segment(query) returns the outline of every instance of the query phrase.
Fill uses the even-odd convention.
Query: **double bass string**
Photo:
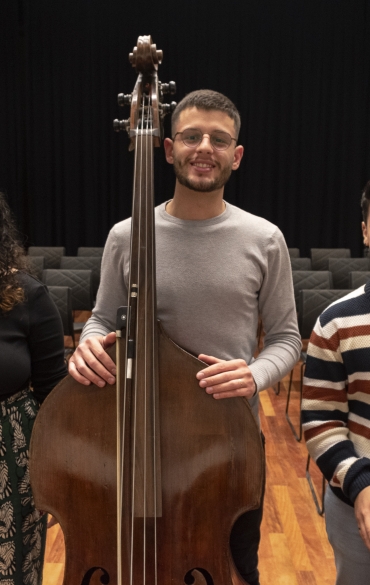
[[[146,583],[146,512],[147,502],[146,498],[147,466],[147,392],[148,388],[147,379],[147,339],[148,333],[147,329],[148,321],[149,320],[145,319],[145,326],[144,343],[145,351],[144,366],[145,370],[144,393],[144,439],[143,443],[144,451],[143,493],[143,543],[143,583]],[[144,303],[146,316],[148,309],[147,287],[148,279],[148,260],[147,256],[148,246],[148,139],[149,107],[149,99],[146,107],[145,105],[146,97],[143,93],[142,131],[144,133],[145,147],[145,195],[145,235],[146,239],[145,246],[145,281],[146,285]],[[145,129],[144,130],[145,112],[145,106],[147,110]]]
[[[145,404],[144,411],[144,463],[143,486],[144,503],[143,534],[143,584],[146,581],[147,533],[147,497],[148,443],[148,415],[151,405],[153,416],[153,438],[152,443],[153,451],[152,455],[153,467],[152,473],[153,483],[153,511],[154,519],[153,523],[154,537],[154,585],[157,583],[157,574],[156,517],[157,513],[156,504],[156,467],[155,438],[156,432],[154,395],[155,379],[155,324],[154,320],[145,319],[145,372],[144,395]],[[152,134],[153,126],[151,95],[145,96],[146,103],[145,129],[144,133],[145,149],[145,217],[146,226],[145,233],[146,240],[145,253],[145,282],[151,285],[145,289],[145,314],[155,315],[155,288],[153,280],[153,271],[155,251],[154,231],[153,173],[153,149],[152,144],[153,138]],[[152,355],[147,355],[150,350]],[[147,343],[150,336],[150,344]],[[152,370],[148,369],[150,364]],[[149,252],[152,253],[149,259]]]
[[[136,448],[137,426],[137,405],[138,383],[138,359],[135,359],[134,391],[133,434],[132,457],[132,480],[131,523],[131,547],[130,570],[130,585],[133,585],[133,568],[134,546],[134,529],[135,507],[135,492],[136,470]],[[140,270],[141,262],[141,246],[142,208],[142,174],[140,174],[139,184],[137,184],[136,163],[135,166],[135,185],[134,192],[136,208],[139,208],[137,225],[138,229],[138,240],[139,244],[137,250],[138,255],[137,262],[138,271],[136,276],[137,280],[137,304],[140,308],[142,287]],[[143,143],[142,139],[143,119],[145,104],[144,91],[141,105],[142,109],[142,118],[138,120],[136,130],[136,147],[135,160],[140,159],[140,168],[142,168],[143,156]],[[137,317],[135,325],[136,330],[135,335],[136,343],[138,339],[139,319]],[[131,255],[131,264],[133,259]]]
[[[148,96],[147,122],[146,125],[146,170],[147,176],[146,187],[146,218],[147,226],[146,233],[148,238],[146,259],[147,279],[148,283],[150,271],[150,298],[147,299],[150,305],[150,313],[154,317],[156,313],[156,299],[155,295],[156,289],[154,279],[153,268],[155,265],[155,245],[154,212],[153,171],[153,107],[150,96]],[[153,485],[153,512],[154,550],[154,585],[157,585],[157,490],[156,463],[156,411],[155,396],[156,374],[155,341],[156,319],[145,320],[151,323],[151,344],[150,346],[152,354],[149,363],[151,364],[150,379],[150,385],[146,387],[146,394],[147,400],[151,403],[153,419],[152,451],[152,459],[153,467],[152,471]],[[146,540],[146,529],[143,536]],[[145,470],[147,467],[147,461],[145,461]],[[149,259],[149,250],[152,256]],[[147,420],[144,428],[147,428]]]
[[[152,443],[153,453],[153,476],[154,480],[153,487],[154,515],[154,580],[156,585],[158,581],[157,568],[157,488],[156,455],[157,434],[156,415],[157,411],[156,396],[156,385],[157,381],[156,374],[156,346],[155,339],[157,323],[156,322],[156,283],[154,280],[154,275],[156,271],[152,275],[151,297],[154,319],[152,319],[153,328],[152,331],[152,389],[151,398],[153,402],[153,439]],[[151,210],[152,224],[152,230],[151,235],[152,239],[151,246],[151,253],[152,255],[150,265],[155,268],[156,264],[155,232],[154,189],[154,147],[149,148],[150,158],[150,184],[152,185],[151,198],[149,209]],[[152,131],[153,129],[153,108],[151,104],[150,109],[150,125]]]

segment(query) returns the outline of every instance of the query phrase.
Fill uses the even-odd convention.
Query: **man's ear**
[[[362,227],[363,241],[364,245],[368,247],[369,247],[369,236],[367,228],[367,224],[364,223],[366,222],[362,222],[361,227]]]
[[[165,138],[164,143],[165,156],[167,161],[169,164],[173,164],[173,143],[172,139],[168,138]]]
[[[234,151],[234,157],[232,167],[233,170],[235,170],[239,168],[241,160],[243,156],[244,152],[244,147],[241,145],[237,145]]]

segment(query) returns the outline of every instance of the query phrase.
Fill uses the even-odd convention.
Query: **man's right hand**
[[[115,383],[116,365],[105,351],[114,344],[116,340],[116,333],[112,332],[105,336],[95,336],[87,339],[78,346],[69,361],[69,372],[72,377],[81,384],[88,385],[92,383],[100,387],[104,387],[106,383],[111,384]]]

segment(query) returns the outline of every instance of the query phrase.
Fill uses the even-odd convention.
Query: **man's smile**
[[[196,170],[202,172],[206,172],[211,170],[217,166],[213,163],[209,161],[205,161],[195,160],[196,161],[191,161],[190,163],[192,167],[196,168]]]

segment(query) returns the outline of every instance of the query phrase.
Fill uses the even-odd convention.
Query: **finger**
[[[74,363],[76,369],[78,373],[90,382],[100,387],[104,387],[106,383],[110,384],[114,384],[115,378],[113,374],[102,364],[100,360],[96,358],[92,352],[86,356],[84,356],[84,359],[78,356],[75,358]]]
[[[248,375],[243,375],[243,373],[235,370],[231,370],[233,371],[228,371],[220,373],[213,375],[208,375],[204,378],[200,377],[199,385],[204,388],[210,386],[218,385],[230,382],[244,380],[244,384],[248,382]]]
[[[89,344],[89,340],[86,341],[86,348],[81,348],[81,353],[78,346],[77,351],[77,360],[76,359],[77,366],[80,357],[84,358],[84,360],[90,368],[98,372],[100,371],[104,374],[106,370],[111,374],[115,375],[116,371],[116,365],[105,349],[104,344],[106,338],[101,338],[99,341],[95,340]],[[103,365],[103,368],[99,367]]]
[[[233,396],[244,396],[246,392],[250,389],[251,385],[244,380],[240,380],[232,380],[226,383],[214,385],[215,386],[207,386],[205,389],[208,394],[219,394],[232,393]]]
[[[76,350],[70,360],[70,366],[69,370],[71,375],[79,382],[85,384],[92,382],[102,388],[107,383],[112,385],[115,381],[114,376],[116,372],[116,367],[113,361],[106,352],[102,345],[104,338],[91,338],[82,343]]]
[[[115,332],[111,332],[103,338],[103,348],[106,350],[112,346],[116,341],[116,334]]]
[[[235,360],[233,361],[226,361],[219,364],[216,364],[198,372],[197,379],[200,380],[199,385],[202,387],[224,383],[233,380],[238,380],[243,379],[247,385],[249,383],[253,380],[252,373],[244,361],[241,365],[239,361]]]
[[[366,547],[370,550],[370,539],[366,532],[363,531],[360,526],[359,531],[360,531],[360,535]]]
[[[207,378],[207,379],[212,376],[220,374],[227,372],[235,372],[238,368],[239,364],[234,360],[224,361],[226,360],[220,360],[220,361],[201,370],[196,374],[197,379],[199,380]]]
[[[214,399],[233,398],[237,397],[242,398],[251,399],[254,394],[255,390],[254,387],[249,386],[247,387],[242,388],[232,391],[228,391],[218,392],[218,391],[217,387],[215,393],[211,393],[211,394]]]
[[[370,527],[369,522],[367,522],[365,518],[360,522],[359,526],[360,534],[367,548],[370,550]]]
[[[76,365],[72,359],[73,355],[69,360],[68,367],[68,371],[71,376],[78,382],[85,385],[90,385],[91,381],[81,374],[80,373],[77,368]]]
[[[221,363],[219,362],[225,361],[213,356],[209,356],[205,354],[199,354],[198,357],[198,359],[206,363],[211,365],[212,364]]]

